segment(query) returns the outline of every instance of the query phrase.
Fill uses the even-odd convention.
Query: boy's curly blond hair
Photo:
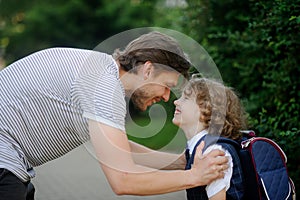
[[[210,134],[219,135],[236,140],[242,137],[240,131],[246,129],[247,125],[246,114],[241,102],[237,95],[233,89],[224,85],[223,84],[211,79],[201,78],[192,78],[187,84],[183,91],[185,95],[190,96],[195,95],[196,99],[196,103],[198,104],[200,111],[200,122],[204,123],[204,128],[206,128]]]

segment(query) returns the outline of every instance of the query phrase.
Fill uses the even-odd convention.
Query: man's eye
[[[172,83],[167,83],[166,86],[170,88],[172,88],[176,86]]]

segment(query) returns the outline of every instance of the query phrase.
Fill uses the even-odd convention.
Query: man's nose
[[[165,88],[165,91],[163,95],[162,94],[162,99],[166,102],[169,100],[170,96],[170,88]]]

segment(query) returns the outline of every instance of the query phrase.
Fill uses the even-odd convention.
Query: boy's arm
[[[123,131],[101,123],[89,119],[89,130],[92,143],[95,149],[96,154],[102,168],[114,192],[119,195],[127,194],[134,195],[146,195],[159,194],[177,191],[196,186],[209,184],[214,179],[223,177],[224,173],[220,170],[227,164],[227,159],[222,151],[217,151],[201,158],[196,160],[192,169],[184,171],[185,170],[163,171],[141,166],[134,163],[131,152],[129,143],[126,135]],[[203,155],[200,148],[197,153],[198,156]]]
[[[183,170],[185,168],[186,160],[184,154],[185,153],[178,154],[159,151],[154,150],[144,146],[132,141],[129,141],[132,154],[134,161],[138,164],[157,169],[170,170],[174,170],[179,169]]]

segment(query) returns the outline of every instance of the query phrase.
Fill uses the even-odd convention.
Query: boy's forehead
[[[185,85],[185,87],[183,89],[183,94],[187,95],[188,96],[195,96],[196,94],[196,92],[193,87],[192,88],[190,84],[189,84]]]

